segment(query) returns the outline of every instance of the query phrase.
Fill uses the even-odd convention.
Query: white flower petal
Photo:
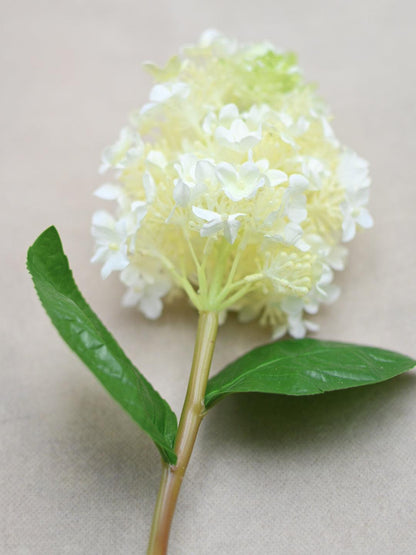
[[[212,112],[209,112],[204,119],[202,126],[203,132],[210,136],[211,136],[215,128],[217,123],[217,119],[216,115]]]
[[[319,331],[320,327],[318,323],[312,322],[308,320],[304,320],[304,324],[307,331],[315,332]]]
[[[228,146],[229,145],[235,142],[234,138],[230,130],[226,128],[223,126],[219,126],[215,131],[214,136],[216,141],[220,144]]]
[[[241,224],[241,222],[236,219],[239,215],[233,215],[228,217],[227,221],[225,222],[224,231],[224,235],[227,241],[231,244],[233,244],[237,237],[239,228],[240,228]]]
[[[216,165],[216,169],[217,175],[222,184],[226,187],[232,186],[236,183],[238,178],[238,174],[236,170],[232,164],[226,162],[222,162]]]
[[[354,237],[356,232],[356,226],[355,221],[351,215],[347,215],[344,219],[342,226],[343,232],[342,238],[343,242],[347,242],[351,241]]]
[[[267,171],[267,177],[269,181],[269,183],[271,187],[275,187],[283,183],[287,182],[288,178],[288,176],[284,171],[272,169]]]
[[[165,156],[161,151],[153,150],[152,150],[147,154],[146,161],[153,165],[163,169],[166,167],[167,163]]]
[[[288,296],[289,297],[286,297],[282,300],[281,305],[283,311],[290,315],[295,316],[299,315],[302,311],[303,307],[303,301],[300,299],[296,297],[292,297]]]
[[[138,267],[134,264],[130,264],[120,273],[120,278],[123,283],[129,287],[132,287],[136,289],[142,289],[144,286],[144,281],[140,271]]]
[[[215,175],[215,167],[210,161],[206,160],[201,160],[196,163],[195,168],[195,177],[198,183],[204,183],[209,182],[213,180]]]
[[[145,172],[143,175],[143,186],[145,191],[147,202],[151,203],[154,201],[156,194],[156,186],[153,177],[149,172]]]
[[[106,183],[108,184],[104,184],[96,190],[94,191],[94,195],[101,199],[108,200],[113,200],[117,199],[120,195],[122,191],[121,187],[112,184]]]
[[[136,231],[142,220],[143,220],[147,213],[147,203],[143,201],[134,201],[131,206],[133,215],[134,215],[134,221],[135,229],[131,231]]]
[[[287,326],[286,324],[282,324],[273,328],[272,336],[272,340],[275,341],[283,337],[287,332]]]
[[[201,237],[208,237],[217,233],[223,230],[224,230],[225,224],[226,223],[221,220],[217,220],[217,219],[204,224],[203,225],[200,232]]]
[[[159,318],[162,312],[163,304],[160,298],[151,296],[143,296],[139,302],[139,308],[142,313],[148,318],[153,320]]]
[[[355,191],[364,187],[368,187],[370,183],[368,175],[368,162],[358,156],[355,152],[349,151],[345,151],[341,157],[337,172],[339,181],[342,187],[343,187],[348,191]]]
[[[236,142],[240,141],[250,135],[250,132],[246,124],[243,120],[239,119],[235,119],[232,123],[230,129],[231,134],[233,135],[234,139]]]
[[[167,100],[172,96],[172,92],[166,86],[161,84],[156,84],[158,85],[153,86],[150,92],[150,96],[149,97],[151,102],[157,103],[166,101]]]
[[[239,117],[239,111],[236,105],[234,104],[227,104],[221,108],[219,115],[219,119],[221,123],[227,126],[235,119]]]
[[[132,288],[129,288],[123,296],[122,299],[122,306],[125,307],[132,307],[136,306],[140,299],[142,295],[142,293],[137,291]]]
[[[306,199],[304,198],[293,198],[286,208],[286,212],[288,216],[291,221],[298,224],[302,222],[307,218]]]
[[[105,260],[107,252],[107,247],[105,246],[101,246],[96,249],[96,250],[93,256],[90,261],[93,263],[98,262],[102,262]]]
[[[207,221],[221,220],[221,215],[216,212],[198,207],[196,206],[192,206],[192,210],[195,215],[200,218]]]
[[[128,266],[129,262],[125,254],[121,252],[115,252],[108,257],[106,261],[101,270],[101,275],[104,280],[114,271],[120,271]]]
[[[295,223],[290,223],[286,225],[284,232],[284,237],[285,241],[289,244],[294,244],[301,238],[303,234],[303,230],[300,226]]]
[[[306,336],[306,328],[305,323],[300,316],[295,317],[289,316],[288,321],[288,325],[289,331],[291,336],[297,339],[300,339]]]
[[[260,311],[260,307],[255,307],[251,305],[245,305],[238,313],[238,320],[243,323],[247,323],[252,321],[259,316]]]
[[[177,205],[184,207],[188,204],[191,196],[191,192],[190,188],[187,183],[186,183],[181,179],[176,179],[173,192],[173,197]]]
[[[299,174],[292,174],[289,178],[289,187],[292,193],[301,193],[308,189],[309,185],[309,182],[303,175]]]
[[[366,229],[372,228],[373,224],[373,219],[371,215],[367,209],[363,208],[357,218],[356,221],[360,226]]]

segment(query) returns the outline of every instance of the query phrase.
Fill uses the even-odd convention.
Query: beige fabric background
[[[24,555],[84,554],[105,555],[144,553],[159,479],[159,455],[149,440],[113,401],[57,336],[36,298],[24,266],[26,248],[45,227],[56,223],[82,292],[131,357],[178,412],[181,406],[192,350],[196,316],[187,306],[169,309],[157,323],[147,322],[137,313],[119,308],[122,289],[116,278],[101,282],[98,267],[91,266],[90,216],[100,203],[91,194],[101,181],[96,172],[102,147],[114,141],[129,112],[146,100],[150,82],[139,66],[142,60],[165,61],[181,44],[195,40],[206,27],[215,27],[243,40],[269,39],[283,48],[296,50],[307,77],[320,83],[320,90],[336,114],[335,129],[341,139],[371,161],[373,181],[371,207],[376,223],[374,230],[361,235],[351,247],[348,269],[336,279],[343,289],[341,300],[315,318],[322,325],[318,337],[385,346],[416,357],[415,244],[416,172],[415,168],[416,126],[415,10],[413,1],[375,0],[257,0],[253,2],[207,1],[3,0],[1,7],[1,239],[2,243],[1,376],[1,553]],[[307,399],[241,395],[222,402],[204,422],[179,502],[171,538],[171,555],[204,554],[416,554],[416,375],[412,372],[389,383]],[[221,331],[213,371],[250,347],[268,340],[266,331],[230,320]]]

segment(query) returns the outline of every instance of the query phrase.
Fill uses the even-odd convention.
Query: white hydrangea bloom
[[[371,227],[372,220],[367,208],[370,183],[367,162],[339,143],[331,126],[327,107],[303,79],[293,54],[280,52],[268,43],[241,45],[215,31],[208,30],[196,45],[188,45],[163,68],[145,64],[155,80],[147,104],[132,115],[130,125],[122,130],[116,143],[104,150],[100,171],[114,170],[114,182],[104,184],[94,193],[101,199],[116,203],[115,216],[101,210],[94,215],[92,232],[96,243],[95,261],[102,263],[102,277],[117,270],[127,289],[122,304],[137,307],[149,318],[157,318],[162,311],[164,301],[184,293],[199,310],[215,310],[224,320],[228,311],[235,311],[243,322],[257,317],[261,323],[272,327],[275,339],[286,333],[298,338],[317,327],[307,318],[318,311],[320,304],[334,302],[340,291],[334,283],[334,272],[344,269],[347,250],[342,243],[350,241],[358,229]]]
[[[138,306],[142,313],[150,319],[155,319],[159,317],[163,308],[163,303],[161,299],[171,290],[171,281],[157,262],[152,264],[153,268],[148,268],[144,270],[133,264],[126,267],[121,273],[121,280],[128,288],[122,300],[123,306]]]

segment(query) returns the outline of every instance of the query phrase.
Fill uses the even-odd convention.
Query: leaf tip
[[[33,263],[37,256],[45,253],[43,252],[54,252],[63,250],[62,243],[57,228],[53,225],[51,225],[42,232],[28,249],[26,260],[26,266],[30,274],[33,274]]]
[[[50,242],[54,242],[59,241],[60,244],[60,238],[57,229],[53,224],[47,228],[41,233],[30,247],[29,246],[28,253],[32,249]]]

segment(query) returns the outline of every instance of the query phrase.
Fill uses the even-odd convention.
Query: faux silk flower
[[[91,225],[96,247],[92,261],[100,263],[103,279],[116,271],[127,288],[121,303],[136,307],[148,318],[157,319],[170,299],[179,297],[193,304],[199,314],[194,354],[186,395],[179,423],[173,410],[133,364],[88,305],[75,284],[56,229],[52,227],[43,232],[28,251],[28,266],[41,302],[61,336],[155,444],[162,458],[162,475],[149,541],[148,555],[162,555],[167,553],[169,533],[180,489],[201,422],[216,403],[231,394],[252,392],[302,396],[376,383],[413,368],[415,359],[379,348],[305,338],[306,332],[318,330],[311,316],[317,313],[321,304],[334,302],[339,294],[334,275],[344,267],[348,244],[359,230],[370,228],[373,222],[367,207],[370,181],[367,162],[338,141],[332,129],[329,108],[304,79],[293,54],[279,51],[269,43],[243,45],[214,31],[205,32],[196,45],[186,46],[162,68],[146,64],[155,81],[147,103],[132,114],[129,125],[122,129],[116,143],[103,151],[100,173],[111,172],[110,179],[94,193],[111,205],[108,209],[95,212]],[[209,374],[219,324],[233,311],[243,323],[254,319],[269,327],[275,340],[289,333],[294,339],[278,340],[252,350],[209,378]]]

